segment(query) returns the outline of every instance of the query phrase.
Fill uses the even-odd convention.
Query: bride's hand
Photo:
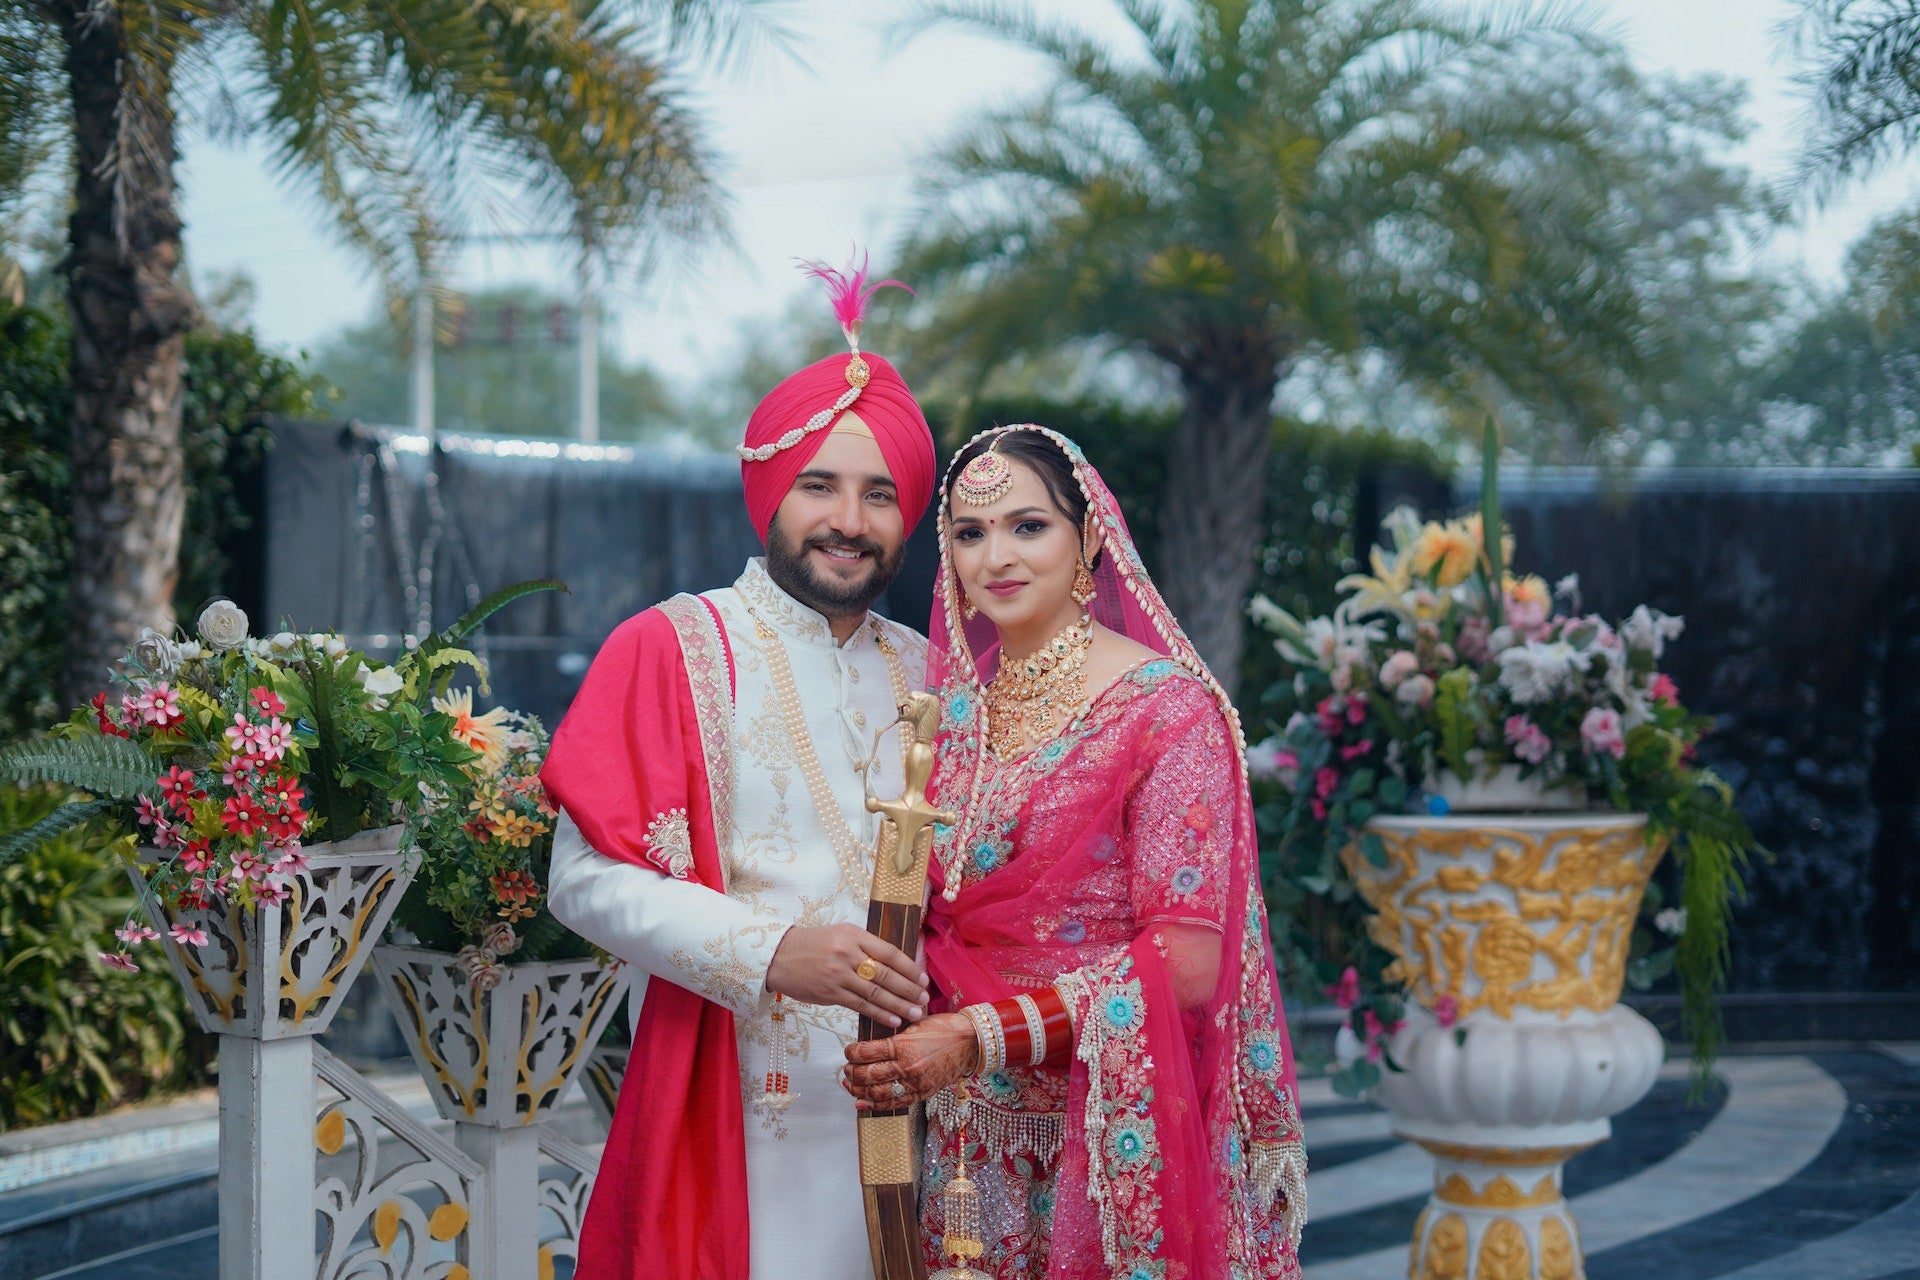
[[[891,1110],[921,1101],[978,1069],[979,1057],[978,1037],[971,1019],[961,1012],[934,1015],[885,1039],[850,1044],[845,1051],[848,1063],[841,1082],[858,1104]]]

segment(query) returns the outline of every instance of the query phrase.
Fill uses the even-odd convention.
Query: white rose
[[[205,651],[198,641],[189,640],[181,642],[173,642],[176,654],[182,663],[197,660],[204,656]]]
[[[404,679],[391,667],[374,668],[362,666],[356,674],[361,685],[372,695],[382,698],[388,697],[399,692],[404,687]]]
[[[1424,674],[1416,674],[1404,679],[1395,692],[1396,700],[1404,706],[1423,708],[1432,703],[1436,689],[1435,682]]]
[[[249,623],[246,614],[230,600],[218,599],[206,607],[197,620],[196,629],[202,640],[214,651],[226,651],[234,649],[246,641]]]
[[[171,676],[178,669],[181,659],[179,648],[167,637],[151,628],[143,628],[136,640],[133,649],[135,660],[148,672],[162,676]]]

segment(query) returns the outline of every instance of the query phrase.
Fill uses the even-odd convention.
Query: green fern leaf
[[[163,766],[148,750],[130,740],[108,734],[67,739],[35,738],[0,749],[0,778],[24,784],[59,783],[124,802],[145,795],[158,797],[157,780]]]
[[[1467,705],[1470,696],[1471,674],[1467,668],[1456,668],[1442,675],[1437,683],[1434,708],[1441,735],[1440,752],[1443,763],[1460,777],[1463,782],[1472,780],[1467,754],[1473,743],[1472,723]]]
[[[0,834],[0,869],[5,868],[18,858],[50,839],[112,808],[116,801],[108,799],[94,799],[64,805],[26,827]]]

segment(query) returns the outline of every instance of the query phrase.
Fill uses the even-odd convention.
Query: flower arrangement
[[[338,841],[364,831],[404,822],[410,842],[428,799],[457,790],[477,752],[456,734],[457,717],[428,703],[462,665],[481,670],[480,660],[461,644],[492,612],[522,595],[560,585],[535,581],[500,591],[445,630],[415,644],[391,666],[368,657],[328,632],[251,637],[245,612],[219,599],[201,611],[193,638],[143,631],[113,677],[113,686],[46,736],[0,749],[0,776],[22,783],[50,783],[90,793],[0,841],[0,863],[58,833],[102,814],[117,820],[152,851],[140,864],[150,890],[171,913],[210,909],[218,900],[244,907],[279,905],[292,876],[305,868],[304,846],[315,840]],[[160,935],[132,916],[118,932],[124,948],[100,957],[109,967],[137,968],[127,948]],[[204,931],[176,923],[173,942],[206,946]]]
[[[1643,989],[1677,968],[1682,995],[1682,1029],[1693,1041],[1697,1079],[1703,1079],[1722,1039],[1716,996],[1725,974],[1730,906],[1755,843],[1726,783],[1696,763],[1695,747],[1712,722],[1688,712],[1658,663],[1684,622],[1642,605],[1619,623],[1580,610],[1578,580],[1511,575],[1512,536],[1490,543],[1483,531],[1501,526],[1490,432],[1481,512],[1459,520],[1425,522],[1403,507],[1384,521],[1388,545],[1371,550],[1370,573],[1349,575],[1336,586],[1344,597],[1329,615],[1302,622],[1262,598],[1250,608],[1294,673],[1267,694],[1281,728],[1248,751],[1264,832],[1276,849],[1272,889],[1282,966],[1329,995],[1346,1016],[1336,1087],[1352,1094],[1376,1082],[1409,994],[1390,968],[1393,958],[1367,936],[1367,909],[1341,859],[1354,844],[1372,866],[1387,866],[1386,846],[1364,826],[1375,814],[1446,812],[1465,785],[1504,776],[1600,799],[1620,810],[1647,814],[1649,839],[1669,842],[1682,868],[1681,906],[1669,908],[1650,884],[1630,952],[1629,981]],[[1444,1027],[1458,1014],[1443,995],[1432,1010]]]
[[[475,712],[473,689],[458,689],[432,699],[433,709],[452,718],[452,734],[475,754],[460,770],[460,780],[422,815],[417,842],[422,861],[414,884],[396,912],[389,929],[403,930],[426,947],[456,954],[459,968],[479,991],[499,984],[503,963],[582,958],[593,953],[589,944],[564,928],[545,907],[544,892],[557,811],[549,802],[538,778],[550,739],[538,718],[501,708]]]

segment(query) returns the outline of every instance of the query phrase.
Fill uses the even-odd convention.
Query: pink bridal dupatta
[[[1070,458],[1102,543],[1091,610],[1098,621],[1164,656],[1132,667],[1055,739],[1007,763],[986,748],[984,687],[996,666],[995,631],[984,617],[964,622],[949,560],[945,501],[928,682],[943,699],[933,798],[963,819],[937,836],[926,963],[949,1006],[1004,999],[1049,983],[1066,995],[1076,1023],[1071,1069],[1017,1068],[973,1079],[930,1105],[935,1152],[961,1121],[987,1161],[972,1176],[1006,1181],[1001,1198],[1029,1202],[997,1213],[1003,1228],[980,1265],[1010,1277],[1293,1277],[1305,1203],[1305,1166],[1294,1067],[1267,931],[1239,717],[1154,590],[1111,494],[1072,442],[1039,426],[998,428],[1044,433]],[[926,1217],[930,1253],[938,1248],[937,1187],[951,1171],[938,1159],[930,1165]]]

